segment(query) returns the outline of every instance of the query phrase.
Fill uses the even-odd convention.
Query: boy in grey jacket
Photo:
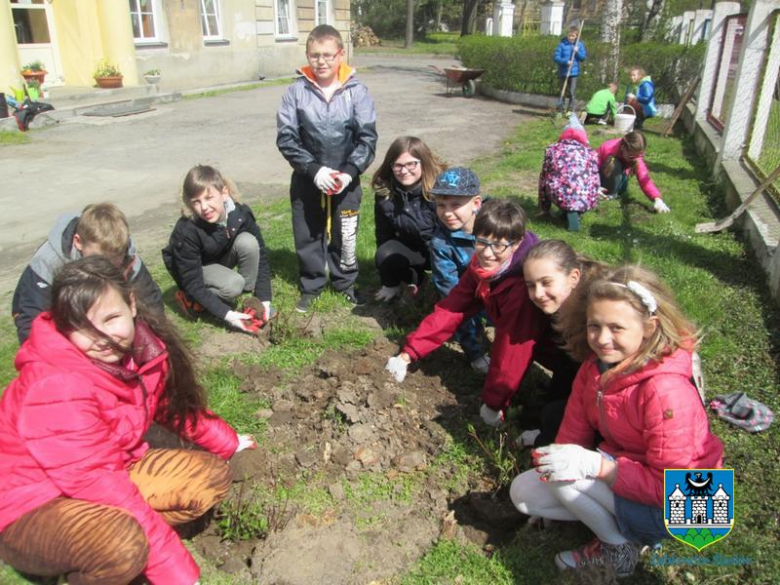
[[[302,295],[295,308],[300,312],[306,312],[325,287],[329,271],[333,288],[342,293],[353,306],[365,303],[354,287],[358,272],[356,247],[359,211],[362,194],[359,177],[374,160],[377,136],[373,101],[364,85],[355,79],[354,70],[342,61],[343,42],[338,30],[328,25],[320,25],[313,29],[307,40],[307,58],[310,64],[298,70],[301,75],[286,91],[277,115],[277,147],[293,168],[290,191],[294,239],[299,266],[299,288]]]

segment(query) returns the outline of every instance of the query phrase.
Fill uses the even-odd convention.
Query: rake
[[[780,177],[780,166],[778,166],[731,214],[724,218],[715,222],[707,222],[695,225],[695,233],[713,233],[721,231],[731,226],[738,217],[744,212],[757,196],[763,192],[767,187]]]

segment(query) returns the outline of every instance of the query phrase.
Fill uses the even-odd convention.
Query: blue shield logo
[[[665,469],[664,474],[664,519],[667,530],[672,537],[701,551],[706,547],[719,541],[729,534],[733,527],[734,519],[734,469]]]

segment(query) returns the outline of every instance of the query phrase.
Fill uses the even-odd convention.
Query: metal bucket
[[[633,128],[636,118],[636,111],[632,106],[625,104],[619,108],[615,116],[614,126],[616,130],[626,133],[630,132]],[[621,112],[627,108],[632,110],[633,114],[626,114]]]

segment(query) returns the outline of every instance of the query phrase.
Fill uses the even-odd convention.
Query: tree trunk
[[[405,48],[411,48],[413,44],[414,40],[414,0],[407,0],[406,28],[405,35]]]
[[[462,21],[461,35],[463,36],[468,35],[473,33],[477,12],[477,8],[480,0],[464,0],[464,5]]]
[[[611,47],[610,66],[606,74],[611,77],[611,81],[617,81],[619,74],[620,52],[620,27],[623,9],[623,0],[606,0],[604,6],[603,17],[601,25],[601,38],[602,42],[609,43]]]
[[[665,5],[665,0],[647,0],[646,4],[647,10],[640,31],[639,40],[643,41],[648,39],[652,36],[659,21]]]
[[[438,0],[436,7],[435,19],[434,32],[439,32],[441,28],[441,24],[443,12],[443,0]]]

